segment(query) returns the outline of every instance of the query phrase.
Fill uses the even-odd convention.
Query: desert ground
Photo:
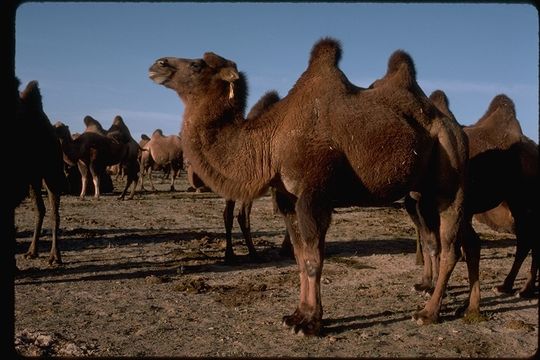
[[[81,200],[76,196],[63,196],[61,202],[61,248],[64,265],[51,267],[47,262],[50,243],[49,218],[45,220],[39,258],[23,258],[32,237],[34,214],[31,202],[27,199],[16,210],[17,239],[15,289],[15,346],[18,353],[27,356],[84,356],[251,357],[459,357],[516,358],[533,356],[538,350],[538,299],[530,300],[494,293],[493,287],[501,283],[511,266],[515,250],[514,235],[497,233],[478,223],[474,224],[482,239],[481,262],[481,318],[469,322],[453,314],[468,296],[466,264],[460,261],[452,274],[438,325],[419,326],[412,319],[412,313],[426,301],[426,295],[413,291],[413,284],[420,279],[421,267],[415,264],[415,230],[400,202],[388,207],[356,207],[336,209],[327,238],[322,284],[322,298],[324,310],[324,330],[320,337],[306,338],[289,332],[281,323],[282,316],[293,313],[298,299],[299,281],[295,261],[278,255],[285,228],[280,216],[274,213],[270,195],[254,201],[251,219],[253,239],[262,261],[254,263],[249,258],[237,222],[232,231],[238,262],[233,265],[224,264],[225,235],[222,214],[225,201],[216,194],[188,192],[184,173],[176,184],[177,192],[168,192],[168,181],[160,182],[161,174],[155,173],[158,192],[138,192],[134,200],[116,201],[121,182],[115,181],[116,194],[106,194],[98,201],[91,197]],[[528,256],[516,281],[515,289],[523,284],[531,261]]]

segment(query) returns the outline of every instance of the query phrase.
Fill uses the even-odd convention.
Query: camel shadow
[[[323,329],[322,336],[335,335],[356,330],[367,328],[377,325],[386,325],[406,321],[411,321],[413,312],[409,310],[407,311],[393,311],[385,310],[385,311],[378,313],[358,315],[336,318],[329,318],[323,319]],[[391,316],[393,318],[387,318]]]

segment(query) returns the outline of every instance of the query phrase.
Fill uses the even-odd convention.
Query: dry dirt
[[[250,263],[237,223],[233,235],[239,263],[233,267],[223,263],[225,242],[222,215],[224,200],[211,193],[188,193],[184,175],[177,184],[177,192],[167,192],[168,185],[157,180],[158,192],[138,193],[132,201],[116,201],[116,195],[104,195],[99,201],[89,198],[83,201],[74,196],[64,196],[61,202],[62,254],[65,265],[51,268],[47,263],[50,240],[47,220],[39,259],[26,259],[22,256],[29,246],[34,214],[28,199],[16,211],[18,272],[15,281],[15,345],[19,354],[45,356],[82,356],[319,357],[530,357],[538,350],[538,301],[495,294],[492,289],[503,280],[513,261],[515,241],[512,235],[495,233],[479,223],[474,225],[482,237],[481,281],[482,291],[481,307],[485,320],[468,323],[454,316],[454,311],[466,299],[468,287],[465,262],[458,263],[451,278],[439,324],[419,326],[411,320],[412,314],[426,299],[411,288],[419,279],[421,268],[415,264],[415,230],[405,211],[399,206],[380,208],[348,208],[336,210],[328,235],[322,283],[325,328],[321,338],[307,338],[289,333],[281,324],[281,317],[294,311],[299,293],[297,270],[294,261],[281,258],[278,253],[285,228],[279,215],[273,214],[271,197],[263,197],[254,203],[251,222],[254,242],[264,261],[259,263]],[[530,256],[520,272],[515,287],[523,285]]]

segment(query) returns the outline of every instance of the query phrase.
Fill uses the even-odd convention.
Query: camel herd
[[[150,67],[148,75],[152,81],[176,92],[185,106],[180,135],[165,136],[160,129],[136,142],[121,116],[116,116],[108,131],[91,115],[84,118],[85,132],[72,135],[68,126],[58,121],[53,127],[44,111],[37,82],[33,81],[20,93],[17,105],[17,120],[29,129],[30,136],[42,151],[30,161],[32,170],[21,174],[22,185],[10,207],[15,208],[29,191],[37,210],[34,236],[26,256],[35,257],[45,211],[40,186],[46,187],[53,221],[52,244],[49,263],[62,264],[58,240],[60,196],[68,192],[69,184],[64,172],[69,166],[80,171],[80,199],[86,196],[91,178],[95,198],[99,199],[104,180],[113,165],[126,182],[119,199],[123,199],[132,185],[128,200],[133,198],[138,182],[144,190],[143,177],[147,174],[153,191],[152,170],[163,170],[171,177],[170,190],[175,191],[174,182],[182,168],[186,171],[193,191],[203,191],[208,188],[225,198],[224,220],[226,239],[225,261],[234,262],[231,231],[236,202],[241,203],[237,218],[252,260],[258,259],[251,235],[249,218],[253,201],[271,191],[275,207],[282,216],[286,233],[282,248],[284,254],[289,250],[294,254],[300,275],[299,300],[293,312],[283,317],[283,324],[296,333],[315,336],[321,332],[323,313],[320,285],[323,268],[325,241],[333,210],[338,207],[383,205],[402,199],[418,235],[418,259],[424,263],[421,279],[415,288],[432,294],[423,309],[416,311],[412,317],[420,324],[437,323],[446,288],[457,261],[462,257],[467,265],[470,289],[468,300],[459,310],[463,316],[474,316],[480,313],[480,240],[472,225],[473,216],[491,226],[515,233],[517,250],[513,265],[498,291],[510,293],[519,270],[528,253],[532,252],[532,260],[526,283],[517,293],[523,297],[535,297],[538,274],[538,145],[522,134],[512,100],[504,95],[496,95],[484,115],[474,125],[461,126],[450,110],[447,96],[440,89],[427,96],[417,83],[415,66],[411,56],[400,49],[390,56],[386,73],[366,88],[353,85],[339,67],[342,51],[339,41],[324,37],[313,46],[306,69],[283,99],[274,91],[267,92],[246,116],[247,79],[234,62],[211,52],[198,59],[166,57],[157,59]]]

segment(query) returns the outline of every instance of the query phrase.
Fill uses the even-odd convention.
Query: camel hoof
[[[415,284],[413,285],[413,289],[418,292],[426,292],[430,294],[432,294],[434,289],[432,286],[424,283],[418,283],[420,284]]]
[[[313,319],[308,320],[296,312],[292,315],[284,316],[282,322],[282,326],[289,328],[290,332],[297,335],[304,336],[319,336],[321,329],[321,321]]]
[[[63,265],[61,258],[56,257],[52,256],[54,257],[50,257],[48,261],[50,267],[51,266],[58,266]]]
[[[287,246],[285,246],[280,249],[279,254],[282,257],[286,258],[290,258],[294,259],[294,254],[291,248]]]
[[[419,326],[432,324],[438,322],[438,318],[435,314],[435,316],[431,315],[426,311],[424,309],[413,314],[413,321],[415,321]]]
[[[265,262],[265,259],[256,252],[254,252],[249,254],[250,261],[254,263],[261,263]]]
[[[234,253],[235,252],[229,252],[231,253],[226,252],[224,259],[225,266],[226,265],[235,265],[239,263],[239,261],[237,257]]]
[[[524,299],[534,299],[538,297],[535,294],[535,293],[534,289],[528,288],[517,292],[516,295],[516,297]]]
[[[27,259],[34,259],[38,257],[37,253],[32,252],[28,252],[24,254],[24,258]]]
[[[513,294],[514,292],[514,291],[511,286],[500,285],[495,287],[494,286],[494,291],[499,294]]]

